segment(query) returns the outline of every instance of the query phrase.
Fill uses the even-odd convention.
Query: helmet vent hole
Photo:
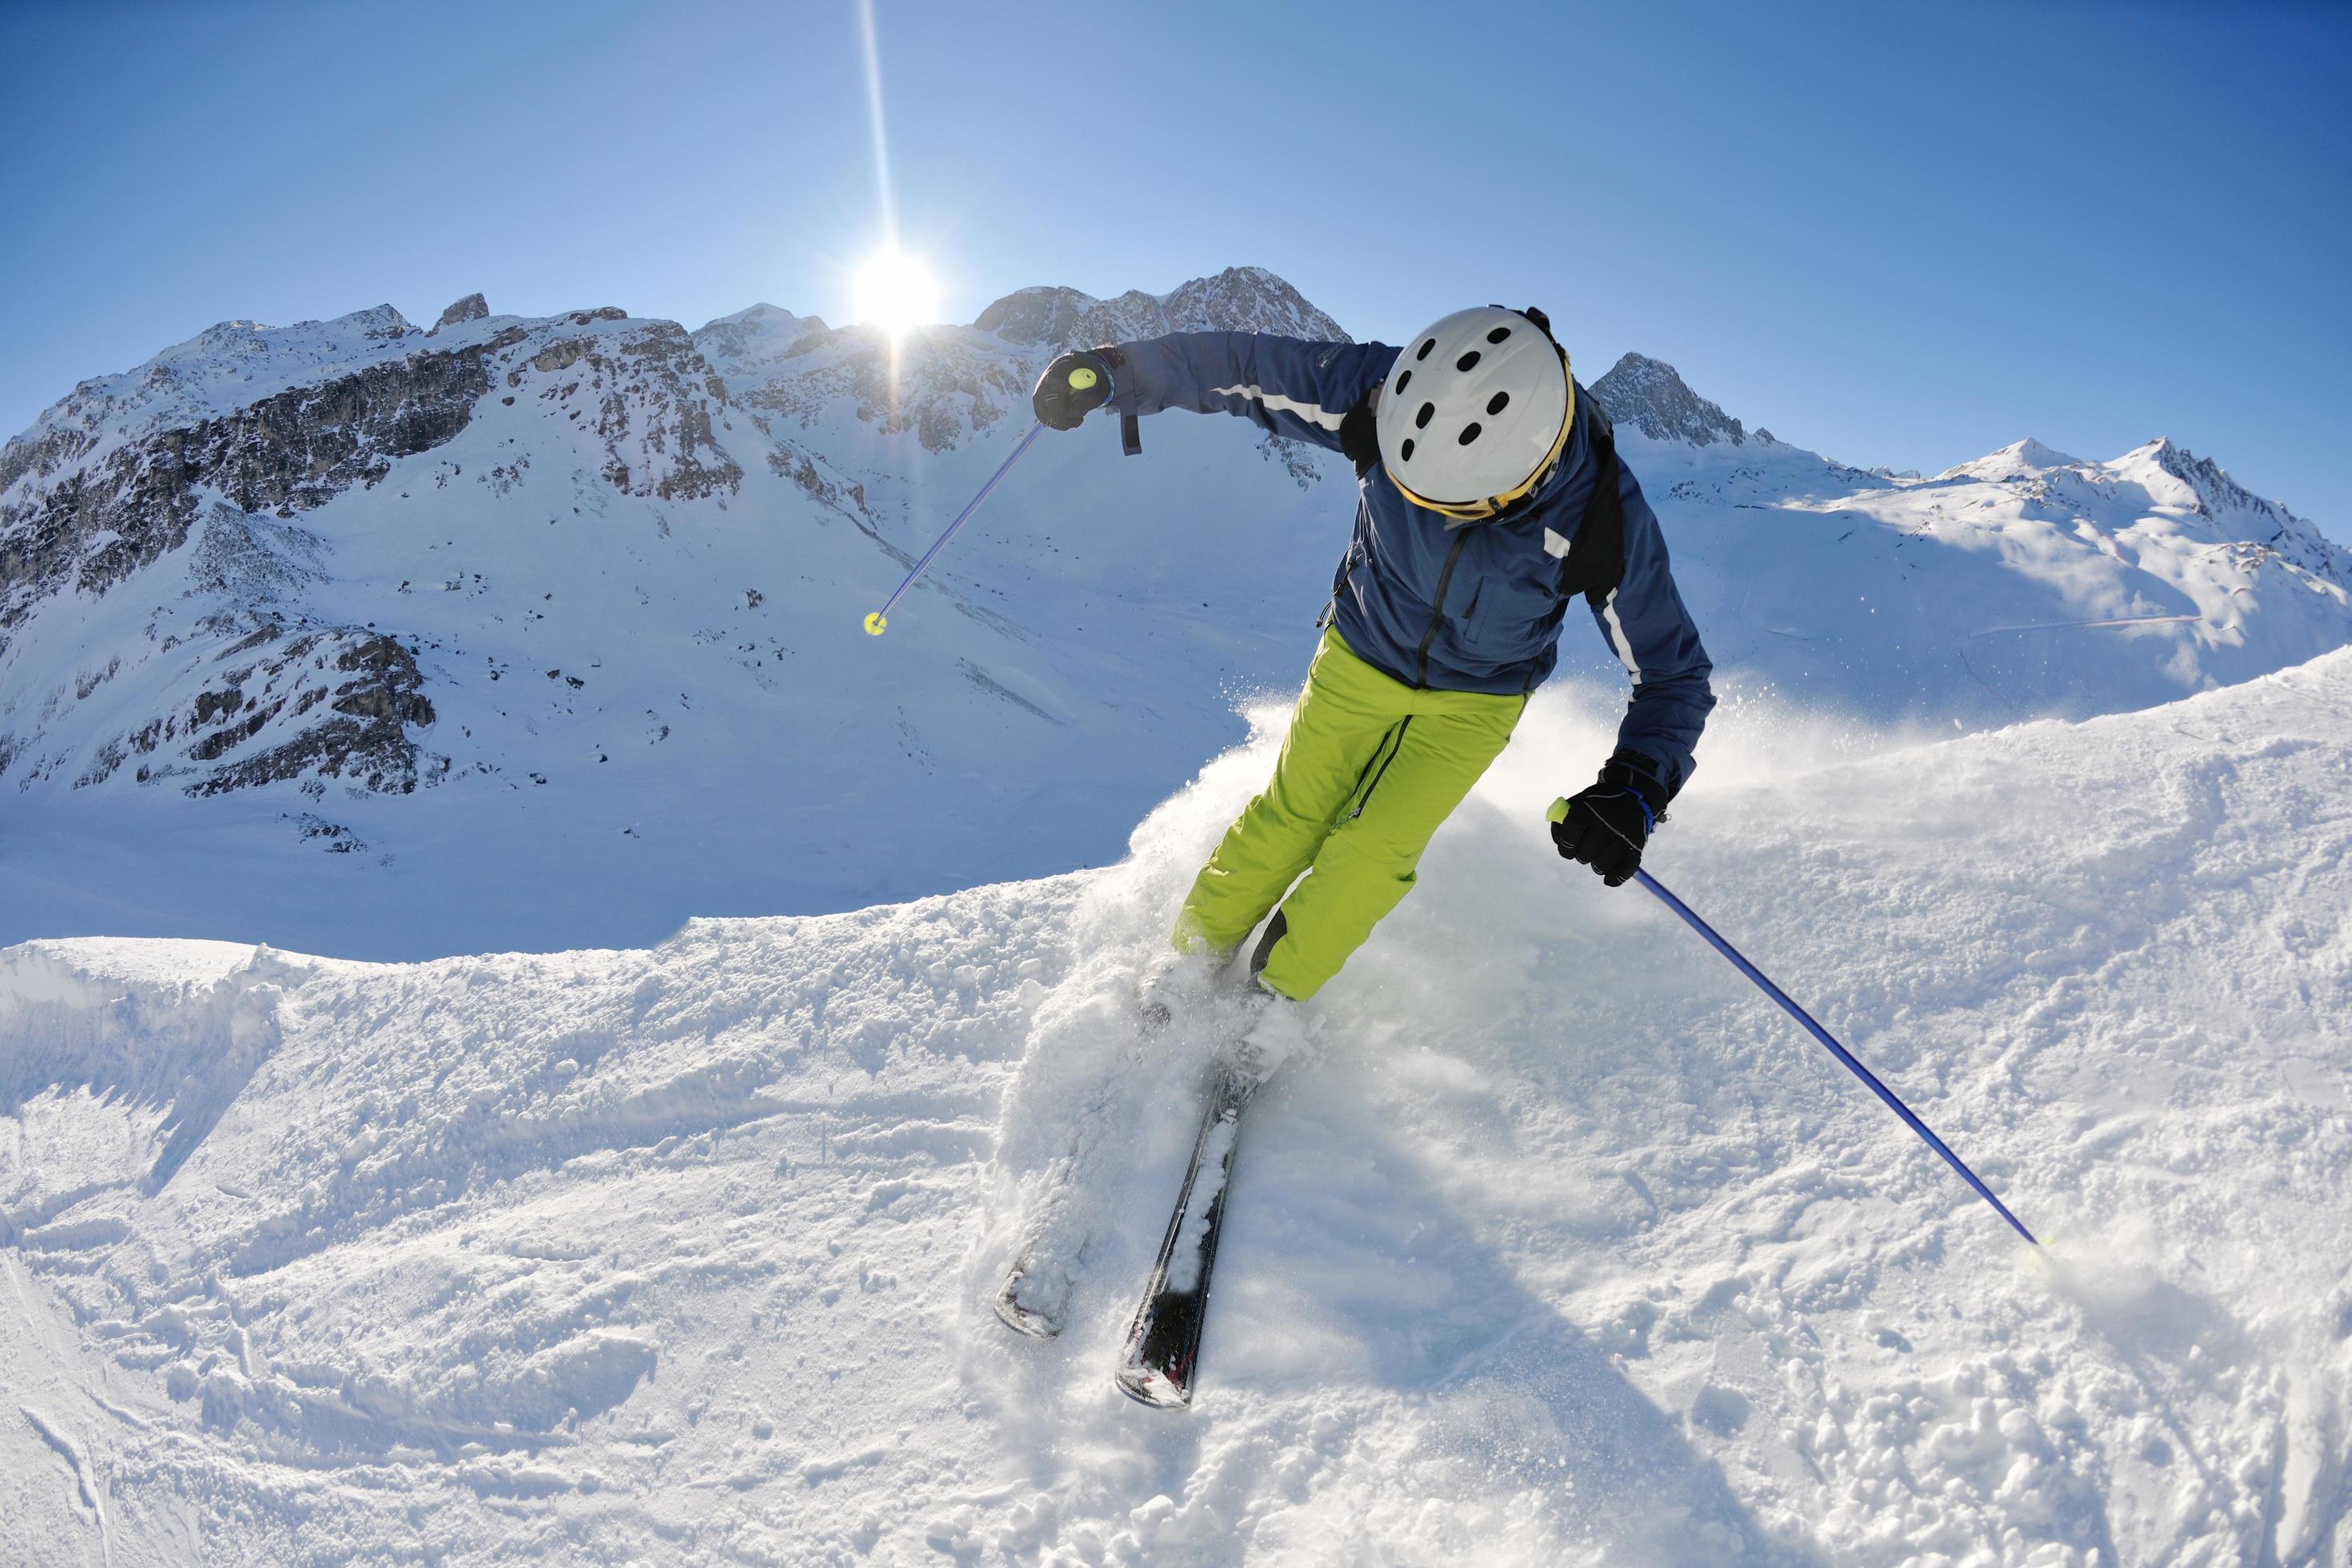
[[[1486,405],[1486,412],[1490,416],[1501,414],[1511,400],[1508,391],[1497,391]]]
[[[1512,329],[1507,325],[1499,325],[1491,330],[1486,335],[1486,340],[1491,345],[1504,342],[1510,334]]]
[[[1459,445],[1466,447],[1472,444],[1482,432],[1482,426],[1475,421],[1465,426],[1458,438]]]
[[[1409,462],[1412,458],[1415,447],[1415,441],[1408,437],[1402,444],[1401,454],[1402,459]]]
[[[1433,403],[1424,403],[1415,416],[1414,424],[1416,429],[1424,429],[1433,416],[1434,408]]]
[[[1415,355],[1416,362],[1425,360],[1434,348],[1434,337],[1426,340],[1417,352]]]
[[[1473,350],[1462,355],[1455,363],[1457,371],[1465,373],[1473,369],[1480,362],[1481,354],[1479,351]]]
[[[1409,369],[1401,374],[1395,384],[1395,392],[1399,395],[1403,394],[1412,377],[1412,372]]]

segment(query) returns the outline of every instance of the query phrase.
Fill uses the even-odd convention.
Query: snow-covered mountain
[[[1559,865],[1528,804],[1606,742],[1612,704],[1559,686],[1433,848],[1415,894],[1315,1005],[1320,1049],[1273,1080],[1244,1129],[1195,1408],[1176,1415],[1130,1405],[1108,1374],[1185,1156],[1203,1029],[1136,1033],[1130,987],[1201,855],[1271,764],[1281,715],[1148,818],[1121,866],[824,918],[696,921],[650,950],[359,965],[210,942],[42,942],[0,952],[1,1552],[47,1563],[326,1561],[1542,1565],[2340,1563],[2352,1539],[2352,1293],[2345,1276],[2352,1200],[2352,650],[2292,670],[2136,714],[2007,728],[1832,764],[1767,710],[1734,708],[1650,864],[1858,1048],[2053,1245],[2032,1253],[1896,1121],[1656,904]],[[1074,1191],[1092,1237],[1062,1341],[1016,1340],[987,1307],[1024,1197],[1072,1150],[1094,1151]]]
[[[1115,856],[1135,813],[1243,731],[1233,697],[1290,665],[1316,612],[1318,567],[1218,584],[1199,565],[1294,531],[1301,566],[1334,548],[1318,461],[1194,426],[1154,439],[1157,488],[1132,464],[1118,510],[1088,497],[1118,455],[1081,436],[1043,448],[877,640],[859,625],[1025,424],[1026,387],[1054,346],[1033,342],[1014,299],[1009,332],[941,327],[900,344],[758,310],[706,330],[740,396],[681,328],[602,310],[523,321],[463,300],[425,332],[387,309],[286,330],[220,326],[128,374],[87,383],[6,449],[0,509],[0,786],[10,799],[0,883],[0,937],[47,930],[309,931],[331,950],[385,953],[589,942],[667,929],[693,911],[838,907]],[[1333,331],[1276,280],[1237,271],[1155,300],[1056,299],[1097,328],[1131,321]],[[1248,509],[1204,503],[1241,466],[1275,478]],[[786,343],[791,374],[751,374]]]
[[[2107,463],[2082,463],[2029,438],[1927,480],[1855,469],[1751,430],[1690,390],[1671,368],[1631,354],[1591,388],[1620,421],[1622,448],[1665,521],[1682,589],[1730,692],[1774,694],[1806,710],[1968,728],[2032,717],[2121,711],[2295,664],[2352,638],[2352,555],[2284,507],[2245,492],[2215,465],[2160,438]],[[1611,661],[1603,648],[1583,667],[1605,678]]]
[[[0,457],[0,939],[83,930],[260,937],[378,956],[651,940],[691,913],[835,909],[1115,858],[1139,815],[1244,731],[1236,700],[1296,682],[1352,511],[1351,477],[1339,460],[1223,420],[1154,419],[1134,461],[1104,426],[1040,442],[877,641],[858,625],[1026,428],[1026,388],[1060,345],[1213,326],[1338,337],[1341,329],[1274,275],[1239,268],[1160,296],[1032,289],[898,343],[761,305],[695,331],[606,309],[531,319],[493,315],[476,295],[420,331],[388,307],[285,329],[226,322],[127,373],[83,383]],[[2352,562],[2302,521],[2166,442],[2099,466],[2024,444],[1925,481],[1866,474],[1748,429],[1656,362],[1630,355],[1592,384],[1666,522],[1684,586],[1731,694],[1944,727],[2127,709],[2284,667],[2347,640]],[[1622,679],[1598,638],[1570,629],[1570,679]]]

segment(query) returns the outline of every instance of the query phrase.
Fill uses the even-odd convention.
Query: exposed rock
[[[215,503],[198,526],[190,571],[192,591],[219,595],[248,607],[279,605],[325,578],[323,541],[304,527],[264,514],[245,512],[225,503]]]
[[[275,512],[280,519],[321,504],[354,483],[374,484],[398,458],[432,449],[466,428],[475,400],[489,388],[485,345],[386,361],[320,385],[291,389],[225,415],[124,445],[93,467],[69,469],[52,486],[0,505],[0,629],[18,624],[37,600],[70,584],[86,593],[97,595],[186,541],[203,492],[210,489],[244,512]]]
[[[32,431],[11,438],[0,449],[0,495],[28,475],[40,479],[57,473],[89,451],[96,443],[96,437],[90,426],[60,425],[37,427]],[[87,389],[92,384],[85,382],[80,390]]]
[[[1748,439],[1740,421],[1691,390],[1671,365],[1629,352],[1605,374],[1588,388],[1618,426],[1634,428],[1652,438],[1705,447],[1720,440],[1740,447]]]
[[[298,718],[322,700],[338,717],[304,727],[281,742],[250,756],[235,759],[184,788],[190,795],[204,796],[304,776],[340,777],[378,793],[408,793],[448,765],[440,758],[436,769],[423,765],[419,746],[406,736],[407,727],[430,727],[436,718],[412,653],[393,637],[347,628],[294,638],[256,671],[274,685],[277,676],[292,672],[292,684],[266,704],[256,703],[248,716],[196,742],[186,753],[194,762],[215,762],[258,735],[282,715]],[[331,664],[339,679],[327,688],[309,685],[307,663],[324,644],[341,641]],[[199,698],[198,724],[205,722],[205,699]],[[215,711],[234,712],[236,691],[228,708]]]
[[[169,705],[112,737],[55,749],[40,742],[116,667],[53,687],[18,715],[4,757],[20,788],[52,779],[100,784],[135,756],[137,781],[206,795],[299,778],[309,792],[333,777],[373,791],[407,792],[451,765],[425,756],[408,735],[436,720],[412,650],[385,631],[320,626],[306,606],[330,574],[327,542],[295,520],[352,489],[376,487],[401,460],[433,453],[468,426],[486,396],[499,382],[563,411],[564,442],[589,441],[587,473],[633,496],[687,500],[732,493],[743,476],[716,434],[729,392],[691,340],[675,322],[634,321],[614,306],[492,328],[478,294],[445,310],[430,349],[391,307],[284,330],[226,321],[122,375],[91,379],[0,452],[0,642],[60,595],[103,595],[165,556],[184,552],[179,596],[196,602],[165,636],[151,624],[152,658],[184,645],[211,653],[169,659]],[[793,475],[811,494],[856,517],[863,497],[803,455]],[[524,482],[530,454],[522,450],[470,476],[502,495]],[[467,469],[451,461],[402,480],[444,486]]]
[[[396,309],[385,302],[369,311],[357,313],[364,321],[362,334],[373,340],[388,341],[405,336],[415,330]],[[347,322],[352,318],[343,318]]]
[[[297,837],[303,841],[315,841],[328,853],[346,854],[363,851],[368,847],[350,828],[310,812],[296,814],[281,814],[280,820],[294,822],[297,828]]]
[[[2294,514],[2287,506],[2249,492],[2217,464],[2160,437],[2116,461],[2113,468],[2124,470],[2137,462],[2147,461],[2187,490],[2192,513],[2217,523],[2226,536],[2252,527],[2258,536],[2235,542],[2242,552],[2257,549],[2338,584],[2352,587],[2352,552],[2326,539],[2312,522]]]
[[[484,294],[476,292],[455,301],[445,309],[435,325],[426,335],[436,335],[443,329],[463,322],[485,318],[489,314]]]
[[[771,471],[797,484],[822,506],[852,517],[871,531],[870,525],[865,522],[866,509],[864,487],[827,477],[804,451],[778,439],[767,458]]]
[[[2237,510],[2268,511],[2273,504],[2247,491],[2210,458],[2203,458],[2161,437],[2151,443],[2154,459],[2162,468],[2187,486],[2196,498],[2196,510],[2210,517],[2221,512]]]

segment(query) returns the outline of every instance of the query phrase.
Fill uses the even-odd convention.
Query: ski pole
[[[1902,1100],[1819,1023],[1685,903],[1647,871],[1637,868],[1634,878],[1817,1039],[1949,1164],[2021,1237],[2037,1247],[2040,1242],[1951,1149]],[[1549,815],[1552,821],[1565,821],[1567,800],[1555,801]]]
[[[1034,423],[1011,454],[964,507],[907,575],[880,609],[866,616],[864,625],[869,635],[881,636],[887,628],[887,616],[975,511],[1045,428],[1042,423]]]

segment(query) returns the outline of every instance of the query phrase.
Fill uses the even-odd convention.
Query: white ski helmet
[[[1388,477],[1410,501],[1465,522],[1492,518],[1533,490],[1558,463],[1572,423],[1573,394],[1567,356],[1546,330],[1524,313],[1487,305],[1450,313],[1408,341],[1383,387],[1377,412],[1378,446]]]

